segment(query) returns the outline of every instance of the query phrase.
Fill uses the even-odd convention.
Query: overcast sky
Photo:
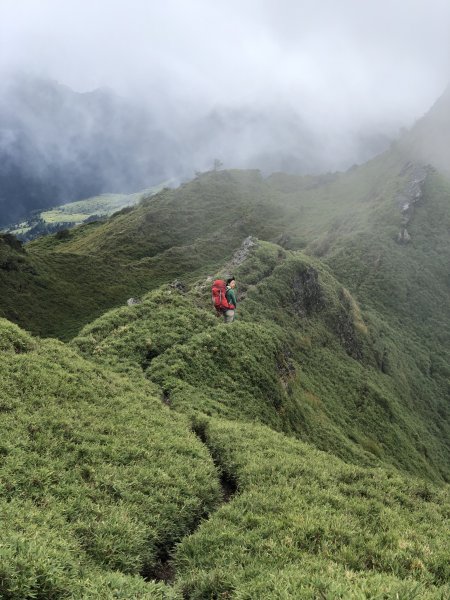
[[[81,92],[106,85],[123,94],[147,97],[157,105],[177,104],[180,110],[191,111],[217,105],[251,105],[280,103],[301,111],[312,120],[331,119],[337,123],[387,122],[405,124],[422,115],[442,92],[450,79],[449,58],[450,1],[440,0],[163,0],[0,0],[0,69],[19,69],[51,77]]]

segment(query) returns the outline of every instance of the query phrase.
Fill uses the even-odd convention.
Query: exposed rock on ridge
[[[242,264],[248,256],[250,252],[253,248],[257,246],[257,240],[252,236],[247,236],[242,243],[241,247],[237,250],[227,265],[227,270],[231,271]]]
[[[406,227],[410,224],[416,206],[423,198],[423,187],[430,168],[412,163],[407,163],[403,169],[403,173],[408,173],[408,179],[402,191],[397,195],[396,200],[399,206],[402,217],[401,222],[401,228],[397,236],[397,243],[407,243],[412,239]]]

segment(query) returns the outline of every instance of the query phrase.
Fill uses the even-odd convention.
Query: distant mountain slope
[[[6,239],[0,249],[3,267],[0,271],[0,278],[5,294],[0,301],[0,308],[5,316],[40,334],[67,336],[74,335],[81,325],[88,322],[107,308],[177,277],[193,278],[214,269],[227,259],[248,235],[255,235],[263,239],[275,240],[287,235],[296,236],[293,245],[306,245],[295,228],[305,231],[306,224],[295,202],[315,202],[316,194],[327,193],[330,178],[297,178],[298,192],[296,196],[279,189],[269,181],[264,180],[258,171],[218,171],[204,174],[175,190],[165,190],[123,214],[117,214],[105,223],[93,223],[74,229],[63,239],[48,235],[29,244],[19,254]],[[330,213],[321,210],[309,227],[309,241],[327,229],[326,220]],[[32,306],[26,299],[29,292],[33,298]]]
[[[177,150],[167,134],[161,131],[148,111],[132,106],[110,91],[100,90],[89,93],[77,93],[55,82],[22,76],[3,80],[0,89],[0,225],[6,225],[22,218],[32,210],[52,207],[61,203],[91,197],[105,192],[130,193],[167,179],[170,173],[177,172]]]
[[[220,266],[249,234],[281,244],[287,248],[302,248],[328,262],[339,278],[358,293],[364,302],[389,304],[394,314],[409,321],[424,317],[427,294],[440,293],[440,305],[430,303],[431,322],[446,321],[435,313],[447,314],[448,281],[444,271],[449,251],[447,240],[448,184],[434,172],[428,172],[421,184],[414,183],[417,170],[403,153],[391,151],[348,173],[331,176],[299,177],[279,174],[264,180],[257,171],[215,171],[204,174],[175,190],[165,190],[134,208],[103,223],[78,227],[62,240],[47,236],[26,246],[26,252],[13,257],[15,250],[6,244],[2,246],[3,268],[0,275],[5,294],[0,301],[4,315],[41,334],[73,335],[78,327],[105,309],[176,277],[193,278]],[[427,290],[415,295],[417,267],[416,260],[423,265],[423,277],[428,281]],[[33,308],[24,306],[24,294],[33,289]],[[407,231],[411,243],[399,240]],[[35,321],[31,315],[41,315]]]
[[[409,153],[414,159],[426,164],[431,164],[440,171],[450,176],[450,143],[449,139],[450,123],[450,85],[445,92],[437,101],[424,117],[419,120],[412,129],[403,136],[399,143],[403,150]]]
[[[166,186],[171,184],[170,179],[168,181],[139,192],[127,195],[123,194],[106,194],[57,206],[51,209],[46,209],[39,211],[33,211],[33,214],[22,221],[4,228],[3,233],[8,233],[14,235],[21,241],[25,242],[30,241],[40,236],[70,228],[77,225],[98,220],[102,220],[118,211],[135,205],[144,197],[148,197],[156,193]]]

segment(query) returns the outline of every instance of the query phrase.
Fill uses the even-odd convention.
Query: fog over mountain
[[[171,0],[162,6],[140,0],[86,3],[23,0],[19,3],[3,0],[0,9],[0,223],[18,219],[28,210],[107,191],[133,191],[172,177],[179,181],[210,168],[217,157],[227,167],[256,167],[267,173],[280,170],[299,173],[342,170],[371,157],[386,148],[402,127],[410,127],[438,98],[448,83],[450,6],[442,0],[423,2],[388,1],[361,3],[351,0],[340,2],[249,1],[214,4],[199,0],[187,3]]]
[[[29,210],[87,197],[111,190],[134,191],[147,186],[152,182],[166,180],[168,172],[177,172],[177,147],[158,126],[147,111],[134,107],[130,110],[128,103],[107,89],[86,93],[76,93],[66,87],[49,80],[21,77],[10,80],[1,87],[0,98],[0,200],[1,210],[0,223],[20,218]]]

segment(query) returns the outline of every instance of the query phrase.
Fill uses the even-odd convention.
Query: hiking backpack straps
[[[218,312],[222,312],[230,309],[234,309],[234,306],[229,303],[226,297],[226,281],[218,279],[213,282],[212,289],[212,302],[214,306]]]

